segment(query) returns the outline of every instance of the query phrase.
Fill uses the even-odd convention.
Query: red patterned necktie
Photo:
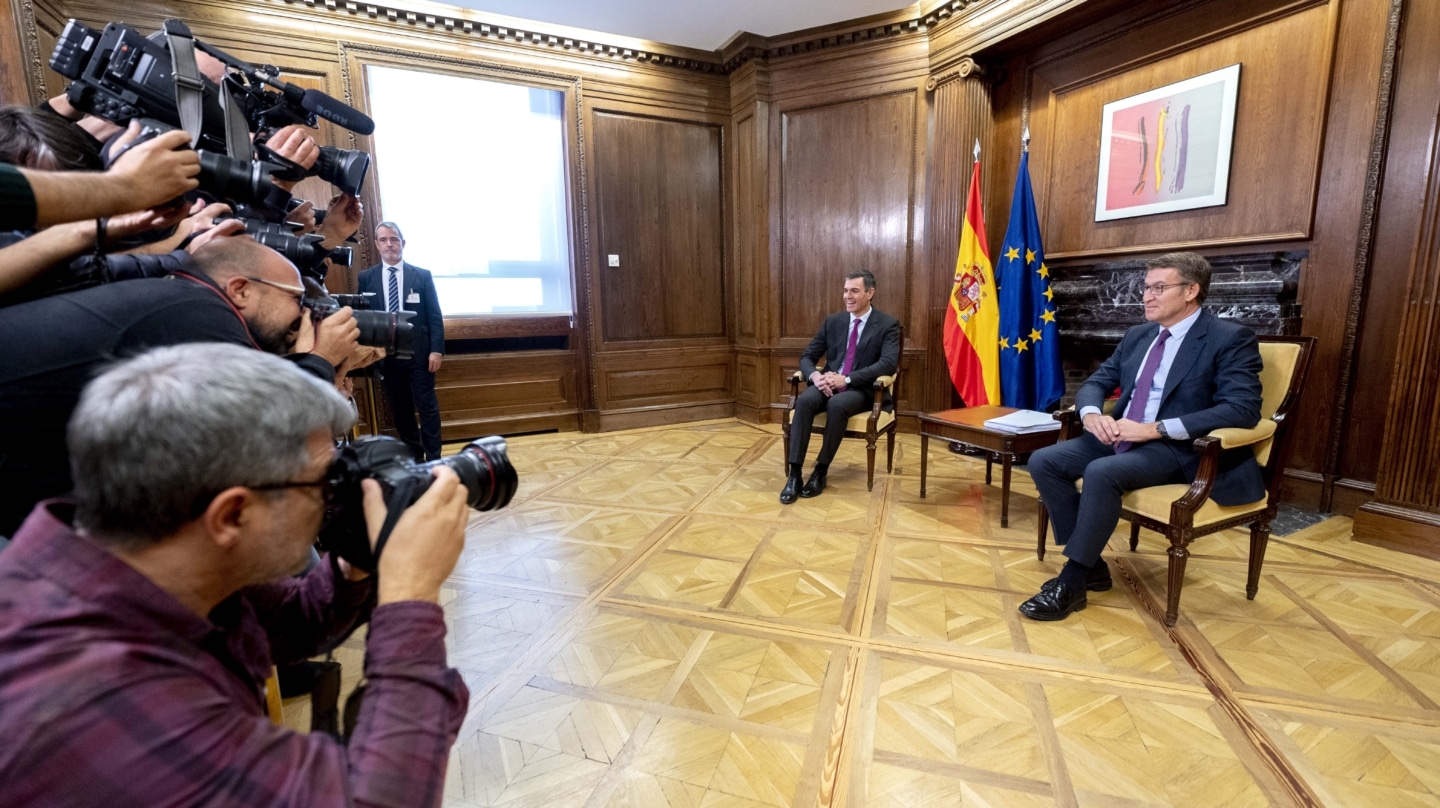
[[[1151,388],[1163,356],[1165,344],[1170,335],[1169,329],[1162,329],[1148,354],[1126,410],[1124,418],[1138,423],[1143,419]],[[1117,454],[1127,452],[1134,444],[1129,441],[1120,441],[1113,447]]]

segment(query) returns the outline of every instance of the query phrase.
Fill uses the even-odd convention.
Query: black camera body
[[[243,219],[248,234],[258,242],[276,251],[293,263],[302,274],[323,281],[325,273],[323,263],[328,259],[338,265],[349,267],[353,259],[353,249],[344,245],[329,250],[323,246],[323,237],[315,234],[297,235],[284,225],[255,219]]]
[[[391,527],[401,511],[413,505],[431,485],[433,467],[444,466],[455,472],[467,492],[467,502],[471,508],[484,511],[505,507],[512,500],[518,485],[518,477],[508,458],[506,442],[498,435],[475,440],[455,455],[427,463],[417,463],[404,443],[394,438],[375,436],[362,438],[339,449],[326,477],[332,497],[319,536],[320,547],[341,557],[358,569],[373,573]],[[375,479],[380,485],[389,513],[386,526],[372,551],[364,515],[361,481],[368,478]]]

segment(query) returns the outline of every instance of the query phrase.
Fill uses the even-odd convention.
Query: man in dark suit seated
[[[897,319],[872,307],[871,301],[875,293],[875,278],[869,270],[855,270],[846,275],[844,286],[845,311],[828,316],[801,357],[799,370],[811,383],[795,402],[790,434],[787,481],[780,495],[782,504],[791,504],[799,497],[816,497],[825,489],[828,467],[843,438],[848,419],[872,406],[874,382],[881,376],[892,375],[898,370],[900,335],[900,325]],[[815,415],[823,411],[827,414],[822,445],[811,477],[801,486],[802,467]],[[815,362],[825,358],[826,372],[817,371]]]
[[[444,323],[431,273],[402,261],[405,240],[397,224],[383,221],[376,228],[375,237],[383,262],[361,271],[358,281],[359,292],[375,294],[378,308],[393,312],[406,311],[415,313],[411,319],[414,354],[412,358],[387,357],[381,365],[382,383],[399,435],[419,460],[438,460],[441,452],[441,421],[435,389],[435,374],[440,370],[444,349]],[[420,422],[417,430],[415,413],[418,408]]]
[[[1262,362],[1256,336],[1249,328],[1219,319],[1202,308],[1212,273],[1207,260],[1193,253],[1173,253],[1148,261],[1143,298],[1147,323],[1128,329],[1117,349],[1080,388],[1075,402],[1086,431],[1079,437],[1036,451],[1028,465],[1038,491],[1049,509],[1055,538],[1068,560],[1057,577],[1045,583],[1038,594],[1019,606],[1021,613],[1035,620],[1059,620],[1087,606],[1087,592],[1111,589],[1111,574],[1101,554],[1119,520],[1123,493],[1140,487],[1193,482],[1200,460],[1191,445],[1193,439],[1220,428],[1253,428],[1260,419]],[[1266,493],[1260,470],[1250,448],[1225,451],[1211,498],[1221,505],[1239,505],[1262,499]],[[1121,392],[1115,408],[1119,420],[1101,412],[1105,398],[1118,387]],[[1083,478],[1083,492],[1074,482]]]

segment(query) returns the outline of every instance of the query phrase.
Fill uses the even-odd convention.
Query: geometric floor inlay
[[[1248,535],[1231,530],[1194,543],[1176,628],[1163,627],[1167,562],[1161,537],[1146,533],[1133,554],[1123,524],[1107,550],[1116,585],[1066,621],[1036,624],[1015,611],[1064,561],[1056,551],[1036,560],[1034,488],[1024,470],[1014,472],[1008,527],[1000,528],[1000,489],[984,484],[984,462],[932,444],[925,499],[919,496],[919,438],[899,435],[891,474],[880,446],[873,490],[866,491],[864,442],[845,440],[822,496],[785,506],[776,500],[784,479],[778,428],[726,420],[616,433],[528,436],[508,440],[521,487],[508,509],[472,515],[465,549],[443,593],[450,663],[464,675],[473,697],[445,776],[446,807],[717,806],[1440,806],[1440,564],[1350,542],[1350,520],[1336,516],[1272,539],[1256,600],[1244,598]],[[361,631],[337,650],[348,691],[358,681],[365,640]],[[286,724],[307,728],[308,703],[287,699]]]

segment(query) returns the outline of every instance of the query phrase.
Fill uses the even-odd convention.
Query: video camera
[[[121,125],[139,117],[157,132],[181,127],[189,134],[202,159],[201,189],[223,200],[253,206],[274,221],[283,218],[283,205],[256,186],[272,177],[297,181],[307,176],[319,176],[351,196],[358,195],[369,167],[369,156],[359,151],[322,147],[320,157],[308,170],[271,152],[264,142],[278,128],[294,123],[314,127],[319,116],[365,136],[374,132],[373,121],[353,108],[317,90],[304,89],[279,79],[279,69],[269,65],[252,65],[195,39],[181,20],[168,19],[155,40],[122,23],[109,23],[101,33],[72,18],[58,39],[50,61],[51,68],[72,81],[66,95],[73,107]],[[222,88],[199,75],[195,53],[197,48],[227,66]]]
[[[484,511],[505,507],[514,496],[518,483],[517,473],[508,458],[506,442],[499,435],[474,440],[457,454],[427,463],[416,463],[404,443],[394,438],[373,435],[341,447],[325,478],[332,496],[319,537],[320,546],[344,559],[357,568],[373,572],[390,531],[401,512],[417,501],[432,483],[431,469],[445,465],[456,473],[467,492],[467,502],[471,508]],[[364,519],[361,480],[371,477],[380,483],[389,514],[372,551]]]

